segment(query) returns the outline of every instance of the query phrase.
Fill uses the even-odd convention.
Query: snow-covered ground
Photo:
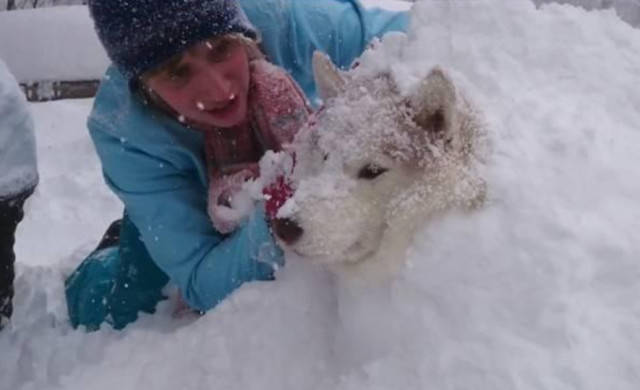
[[[50,265],[70,256],[78,249],[83,250],[83,245],[95,246],[109,223],[121,215],[122,206],[118,199],[106,188],[101,173],[98,158],[86,131],[86,120],[93,103],[92,99],[85,100],[66,100],[31,105],[37,136],[37,148],[40,183],[34,196],[28,201],[26,215],[19,227],[16,251],[18,259],[30,265]]]
[[[589,10],[596,9],[611,8],[615,9],[620,18],[633,26],[640,26],[640,0],[533,0],[537,5],[553,2],[557,3],[577,5]]]
[[[494,147],[486,168],[490,197],[485,208],[469,215],[453,213],[420,229],[408,254],[409,268],[394,282],[349,298],[339,293],[327,272],[292,257],[275,282],[248,284],[204,318],[173,318],[171,302],[163,303],[155,316],[145,316],[121,333],[106,329],[89,334],[69,328],[62,292],[63,277],[94,246],[109,222],[120,214],[122,208],[105,187],[84,124],[91,100],[34,104],[42,185],[29,203],[17,239],[18,270],[15,317],[11,328],[0,333],[0,390],[8,389],[350,389],[473,389],[632,390],[640,388],[640,96],[640,31],[620,21],[613,11],[591,12],[569,6],[547,5],[538,10],[527,0],[420,2],[408,41],[399,34],[385,41],[361,66],[393,70],[402,87],[408,89],[436,63],[449,71],[485,114]],[[359,357],[346,363],[344,355]]]

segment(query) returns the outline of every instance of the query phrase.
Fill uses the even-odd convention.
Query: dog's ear
[[[414,120],[418,125],[429,133],[429,137],[432,141],[441,140],[447,142],[451,142],[454,135],[451,131],[455,120],[456,92],[455,87],[451,81],[443,71],[439,67],[435,67],[431,71],[422,81],[415,92],[409,99],[409,104],[414,111]]]
[[[312,63],[314,78],[319,97],[324,101],[337,96],[344,90],[345,81],[339,71],[335,66],[327,55],[319,51],[315,51],[313,54]]]

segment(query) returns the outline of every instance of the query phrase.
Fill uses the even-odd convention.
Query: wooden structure
[[[40,81],[28,83],[21,83],[20,85],[28,101],[35,102],[39,102],[63,99],[86,98],[94,97],[99,85],[99,80],[81,80],[79,81]]]

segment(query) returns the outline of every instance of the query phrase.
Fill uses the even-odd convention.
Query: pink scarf
[[[226,234],[236,229],[239,223],[238,217],[230,207],[231,196],[241,189],[244,182],[259,176],[258,161],[267,150],[281,151],[283,146],[291,142],[299,129],[308,120],[311,110],[301,89],[285,70],[263,60],[255,60],[250,63],[251,80],[248,97],[248,105],[249,125],[247,129],[229,129],[208,131],[205,135],[205,148],[209,177],[209,199],[208,212],[214,226],[219,232]],[[271,201],[271,208],[278,207],[291,195],[289,189],[283,187],[282,191],[269,192],[271,196],[276,196],[276,207]]]

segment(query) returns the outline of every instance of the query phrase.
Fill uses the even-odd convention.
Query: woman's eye
[[[176,68],[175,68],[168,71],[167,75],[169,79],[170,80],[174,82],[180,82],[185,81],[189,74],[189,69],[185,66],[181,66]]]
[[[376,164],[368,164],[362,167],[358,173],[358,179],[372,180],[385,173],[388,169],[381,167]]]

